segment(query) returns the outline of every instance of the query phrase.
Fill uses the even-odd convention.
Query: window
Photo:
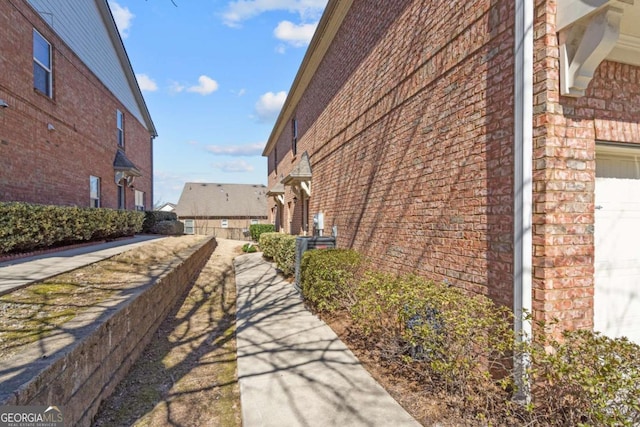
[[[228,228],[228,219],[222,219],[221,222],[221,227],[224,228]]]
[[[122,210],[126,209],[125,190],[125,186],[123,185],[118,185],[117,193],[118,199],[118,209]]]
[[[123,113],[119,110],[118,109],[116,114],[117,118],[117,137],[118,147],[124,147],[124,117]]]
[[[278,159],[278,156],[277,147],[274,147],[274,171],[277,176]]]
[[[33,62],[34,88],[49,97],[52,97],[52,65],[51,44],[41,35],[35,29],[33,32]]]
[[[184,233],[187,234],[194,234],[194,220],[192,219],[185,219],[184,222]]]
[[[297,119],[295,119],[295,117],[292,121],[292,152],[295,156],[297,153],[298,131],[298,129]]]
[[[100,207],[100,177],[90,176],[90,207],[96,208]]]
[[[251,219],[251,224],[254,225],[258,224],[260,222],[256,219]]]
[[[144,197],[144,192],[137,190],[135,190],[135,209],[138,211],[143,211],[145,210]]]

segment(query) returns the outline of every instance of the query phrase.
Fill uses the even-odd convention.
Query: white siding
[[[140,107],[135,99],[134,92],[138,88],[132,88],[127,80],[125,68],[129,64],[122,64],[119,58],[113,42],[106,27],[109,23],[105,23],[95,2],[100,0],[28,0],[31,5],[56,32],[59,36],[78,56],[85,64],[137,119],[147,128]]]

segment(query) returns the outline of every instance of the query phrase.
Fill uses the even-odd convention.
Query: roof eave
[[[329,0],[318,26],[311,41],[282,108],[279,114],[263,152],[261,156],[268,156],[273,149],[298,103],[332,42],[346,15],[352,4],[353,0]]]
[[[110,9],[106,0],[95,0],[104,21],[109,35],[114,45],[117,54],[124,67],[125,76],[132,89],[135,98],[140,108],[148,130],[153,138],[158,136],[156,129],[134,73],[132,65],[125,48],[121,37]]]

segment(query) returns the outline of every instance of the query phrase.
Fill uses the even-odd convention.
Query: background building
[[[185,224],[185,234],[199,234],[239,240],[250,240],[249,229],[251,224],[267,223],[267,204],[266,189],[265,185],[237,184],[205,183],[190,182],[185,185],[175,210],[179,220]]]
[[[152,208],[153,195],[152,140],[157,134],[106,0],[75,1],[71,0],[5,0],[0,3],[0,27],[3,31],[0,43],[0,201],[20,201],[45,204],[86,206],[144,210]]]

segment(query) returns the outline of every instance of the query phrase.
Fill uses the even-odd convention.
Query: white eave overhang
[[[605,60],[640,66],[640,0],[559,0],[557,7],[557,27],[560,51],[560,90],[562,95],[576,97],[584,96],[587,87],[591,80],[598,65]]]

